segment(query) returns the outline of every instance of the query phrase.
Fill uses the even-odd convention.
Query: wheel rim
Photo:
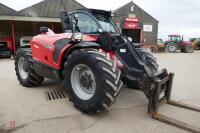
[[[188,47],[186,48],[187,52],[191,53],[193,49],[192,47]]]
[[[177,48],[173,45],[170,45],[169,47],[169,51],[175,51],[176,49]]]
[[[89,67],[85,65],[81,64],[80,64],[76,66],[75,66],[72,71],[71,77],[71,81],[72,87],[75,93],[80,99],[84,100],[88,100],[92,98],[95,92],[96,88],[96,84],[95,77],[93,73]]]
[[[26,69],[27,65],[27,64],[24,57],[22,57],[19,59],[18,66],[19,73],[21,77],[21,78],[25,80],[28,76],[27,67]]]

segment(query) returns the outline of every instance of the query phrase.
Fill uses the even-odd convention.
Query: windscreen
[[[111,19],[104,15],[100,14],[95,14],[95,16],[99,23],[103,29],[103,31],[113,33],[118,34],[117,26],[111,21]]]
[[[113,24],[112,24],[108,21],[102,21],[98,20],[101,25],[103,29],[103,31],[114,33],[116,33],[116,29],[114,28]]]
[[[169,36],[170,40],[173,41],[181,41],[181,37],[179,36]]]

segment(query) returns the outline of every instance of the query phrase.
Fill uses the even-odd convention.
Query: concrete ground
[[[47,91],[56,90],[63,90],[63,85],[50,80],[45,80],[41,87],[33,88],[25,88],[20,86],[15,75],[13,61],[6,59],[0,59],[0,133],[56,133],[102,133],[106,132],[111,133],[167,133],[171,132],[175,133],[185,133],[186,131],[177,128],[152,119],[147,113],[147,102],[148,102],[142,92],[131,90],[124,88],[118,100],[108,111],[98,115],[89,116],[81,113],[72,106],[74,105],[67,100],[69,99],[63,99],[52,101],[48,101],[45,95]],[[200,51],[196,51],[190,54],[182,53],[177,53],[171,54],[165,53],[155,54],[161,67],[165,67],[170,71],[175,73],[172,98],[182,102],[188,103],[200,107]],[[168,105],[161,105],[160,111],[162,113],[200,128],[200,113],[189,111]]]

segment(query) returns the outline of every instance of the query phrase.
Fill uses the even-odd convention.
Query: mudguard
[[[62,67],[63,62],[74,50],[81,49],[91,48],[98,49],[100,48],[100,45],[98,43],[92,42],[79,42],[81,43],[74,44],[73,43],[71,47],[70,45],[70,47],[66,49],[62,49],[59,55],[63,55],[58,57],[61,57],[61,62],[59,62],[58,66],[59,64],[59,69],[63,68]]]
[[[57,63],[58,63],[59,57],[61,51],[65,46],[69,45],[69,39],[65,38],[61,39],[55,42],[55,51],[53,57],[54,61]]]
[[[71,47],[69,48],[65,54],[66,56],[67,54],[67,56],[75,50],[80,49],[81,49],[85,48],[83,49],[88,48],[92,48],[99,49],[101,47],[98,43],[92,42],[81,42],[77,44],[75,44]]]
[[[79,43],[73,46],[72,48],[100,48],[100,45],[98,43],[92,42],[83,42]]]

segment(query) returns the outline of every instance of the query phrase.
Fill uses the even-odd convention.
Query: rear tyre
[[[122,88],[122,83],[120,79],[121,73],[121,72],[116,66],[116,61],[111,60],[109,56],[104,55],[104,54],[99,52],[92,49],[83,49],[81,50],[77,50],[72,53],[67,59],[67,60],[64,65],[65,74],[64,75],[64,84],[65,88],[68,93],[70,101],[71,101],[75,104],[73,105],[84,113],[95,113],[104,111],[106,109],[114,103],[120,92],[121,86]]]
[[[167,44],[167,51],[170,53],[175,53],[177,50],[177,45],[174,43],[171,43]]]
[[[186,46],[185,48],[185,52],[188,53],[193,53],[194,50],[192,46]]]
[[[146,49],[142,48],[138,48],[136,49],[139,55],[146,64],[150,69],[152,72],[153,73],[159,72],[158,71],[159,66],[155,57],[149,52]],[[136,90],[139,90],[139,84],[136,78],[134,79],[132,79],[128,76],[124,77],[123,80],[124,86],[125,84],[128,88]]]
[[[16,75],[21,85],[23,85],[25,87],[32,87],[41,85],[42,81],[43,83],[44,78],[36,74],[33,68],[32,61],[32,54],[30,50],[28,49],[19,49],[16,54],[15,61],[15,67]]]

